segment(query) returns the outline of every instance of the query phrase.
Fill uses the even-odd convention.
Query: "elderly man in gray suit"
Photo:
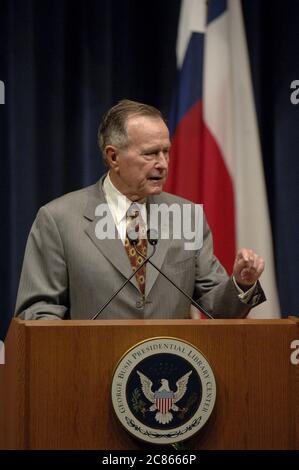
[[[87,319],[92,317],[132,273],[143,260],[135,257],[136,267],[132,265],[130,258],[133,247],[128,245],[126,228],[128,208],[134,203],[138,204],[140,215],[146,226],[149,222],[149,214],[153,205],[183,208],[186,204],[191,205],[190,218],[194,218],[195,205],[181,198],[162,192],[168,171],[170,144],[169,131],[159,110],[147,105],[124,99],[105,114],[99,129],[99,143],[109,171],[96,184],[81,190],[67,194],[43,206],[39,211],[28,238],[16,305],[16,315],[24,319]],[[251,308],[266,300],[258,280],[264,268],[264,261],[250,249],[242,249],[237,253],[232,276],[228,275],[213,253],[212,235],[204,218],[202,226],[202,245],[194,249],[186,250],[186,239],[172,236],[171,230],[168,238],[160,238],[152,261],[182,289],[202,305],[214,318],[240,318],[246,316]],[[189,317],[190,301],[151,265],[147,263],[143,275],[137,273],[102,312],[100,318],[111,319],[176,319]],[[113,222],[115,236],[100,236],[102,207],[106,208],[106,218]]]

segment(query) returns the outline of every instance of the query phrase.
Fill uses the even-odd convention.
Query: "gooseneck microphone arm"
[[[188,294],[184,291],[165,274],[149,259],[146,259],[159,273],[163,276],[177,289],[187,298],[188,298],[192,305],[203,312],[209,318],[214,320],[215,318],[200,305]],[[158,238],[154,232],[157,232],[154,230],[150,230],[150,228],[147,232],[148,236],[148,240],[150,244],[154,247],[156,246],[158,242]],[[138,251],[136,245],[137,245],[136,241],[129,238],[129,240],[135,247],[136,252],[144,259],[146,258],[145,257],[142,253]],[[152,255],[154,254],[153,252]]]
[[[89,319],[93,320],[97,319],[97,318],[108,305],[128,283],[144,265],[149,261],[151,257],[155,254],[156,248],[155,244],[153,244],[153,250],[149,257],[145,257],[144,255],[141,255],[144,260],[132,274],[129,278],[126,279],[126,280],[121,286],[105,303],[96,314],[92,315],[94,316]],[[133,243],[130,238],[130,241],[133,245]],[[136,250],[136,245],[135,248]]]

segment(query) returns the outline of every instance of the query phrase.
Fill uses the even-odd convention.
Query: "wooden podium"
[[[5,344],[5,365],[0,365],[0,449],[142,449],[144,445],[131,438],[119,423],[112,408],[110,390],[114,367],[127,350],[142,340],[159,336],[170,336],[189,341],[203,353],[212,367],[217,382],[217,394],[215,407],[208,422],[188,444],[189,449],[299,449],[299,365],[293,365],[290,360],[292,340],[299,339],[299,318],[291,318],[282,320],[248,320],[104,321],[27,321],[13,320]]]

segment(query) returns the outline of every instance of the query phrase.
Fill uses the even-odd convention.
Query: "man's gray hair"
[[[107,111],[103,117],[98,130],[98,143],[103,155],[104,162],[106,163],[105,149],[107,145],[113,145],[120,148],[126,148],[129,143],[126,126],[128,118],[134,115],[145,116],[162,119],[166,124],[166,121],[160,111],[156,108],[152,106],[134,101],[124,99]]]

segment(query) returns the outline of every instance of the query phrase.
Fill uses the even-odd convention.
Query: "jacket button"
[[[144,303],[143,300],[137,300],[136,303],[136,307],[139,308],[143,308],[144,307]]]

